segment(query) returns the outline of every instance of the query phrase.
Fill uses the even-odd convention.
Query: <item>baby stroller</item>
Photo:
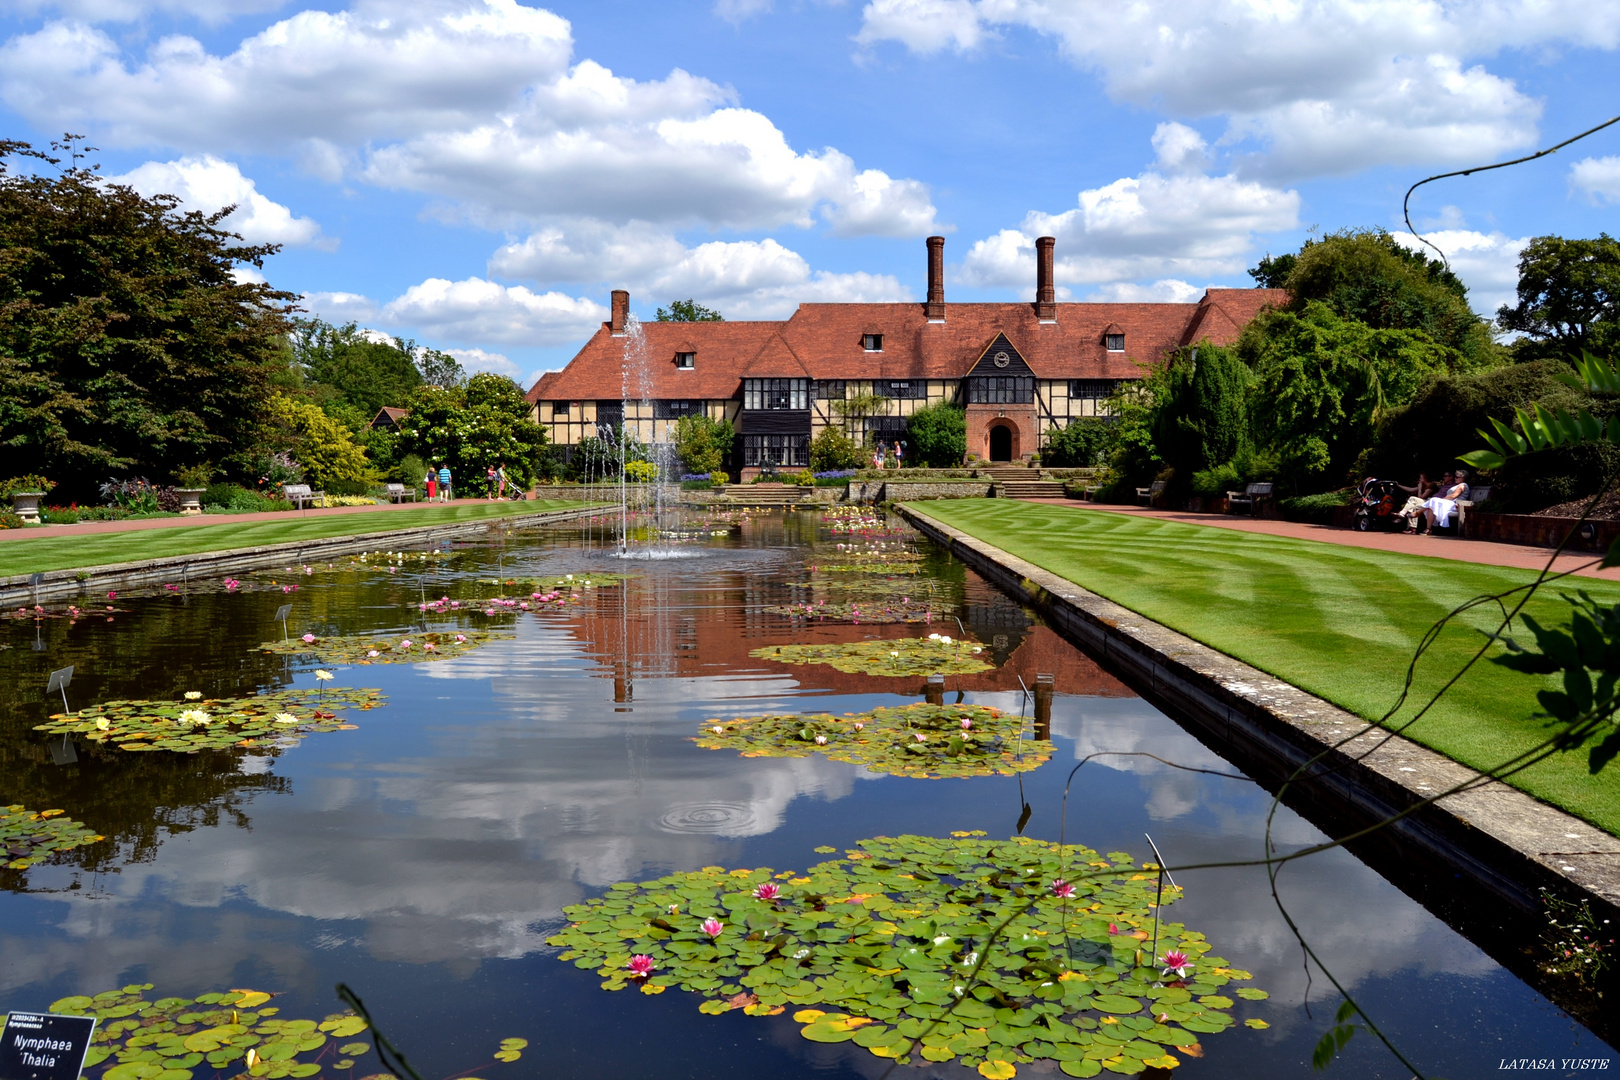
[[[1357,531],[1369,531],[1373,529],[1403,530],[1407,523],[1398,513],[1405,503],[1404,493],[1395,482],[1370,478],[1362,484],[1354,504],[1353,528]]]

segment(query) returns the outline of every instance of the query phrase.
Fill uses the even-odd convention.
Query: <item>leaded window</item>
[[[660,399],[654,401],[654,419],[679,419],[699,411],[698,403],[688,400],[666,400]]]
[[[907,381],[889,381],[882,384],[884,396],[895,399],[922,399],[927,397],[927,384],[925,380],[909,380]]]
[[[1079,379],[1069,381],[1069,395],[1071,399],[1092,400],[1102,400],[1112,397],[1115,392],[1117,381],[1106,379]]]
[[[819,400],[844,400],[846,396],[846,380],[815,380],[813,393],[815,398]]]
[[[1034,400],[1034,378],[1026,376],[982,376],[969,379],[968,402],[975,404],[1028,404]]]
[[[691,369],[695,368],[695,352],[679,352],[675,354],[675,363],[677,368],[684,369]]]
[[[596,409],[596,425],[599,433],[609,428],[622,428],[624,417],[623,401],[598,401]]]
[[[743,463],[745,467],[804,467],[809,465],[809,437],[804,435],[778,434],[743,435]]]
[[[1124,351],[1125,347],[1125,335],[1122,333],[1112,334],[1105,334],[1105,346],[1107,351]]]
[[[748,410],[808,410],[808,379],[771,378],[766,379],[748,379],[744,381],[744,408]]]

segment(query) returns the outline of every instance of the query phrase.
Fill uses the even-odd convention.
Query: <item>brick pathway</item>
[[[312,517],[393,512],[397,510],[440,505],[477,505],[487,501],[479,498],[467,498],[445,503],[423,501],[380,505],[322,508],[266,513],[251,513],[129,520],[87,522],[71,525],[48,525],[40,528],[0,529],[0,543],[16,540],[140,531],[144,530],[240,523],[270,523],[294,517]]]
[[[1109,504],[1083,503],[1068,499],[1033,499],[1023,500],[1085,511],[1116,513],[1217,528],[1324,542],[1359,548],[1436,557],[1479,564],[1539,570],[1546,566],[1553,549],[1541,547],[1446,537],[1415,536],[1386,532],[1359,532],[1346,528],[1217,514],[1193,513]],[[1584,552],[1560,555],[1553,568],[1556,572],[1574,571],[1579,575],[1620,582],[1620,567],[1599,571],[1594,564],[1602,558],[1599,553]]]

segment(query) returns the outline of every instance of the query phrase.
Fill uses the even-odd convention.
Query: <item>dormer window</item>
[[[864,351],[873,352],[883,351],[883,334],[862,334],[862,347]]]
[[[1122,333],[1109,333],[1105,335],[1105,346],[1107,351],[1114,352],[1123,352],[1125,349],[1125,335]]]
[[[679,352],[675,354],[675,366],[679,369],[695,369],[695,352]]]

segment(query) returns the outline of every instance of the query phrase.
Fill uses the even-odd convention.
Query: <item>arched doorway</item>
[[[1011,462],[1013,454],[1013,434],[1011,428],[1004,424],[996,424],[989,429],[989,457],[992,462]]]

